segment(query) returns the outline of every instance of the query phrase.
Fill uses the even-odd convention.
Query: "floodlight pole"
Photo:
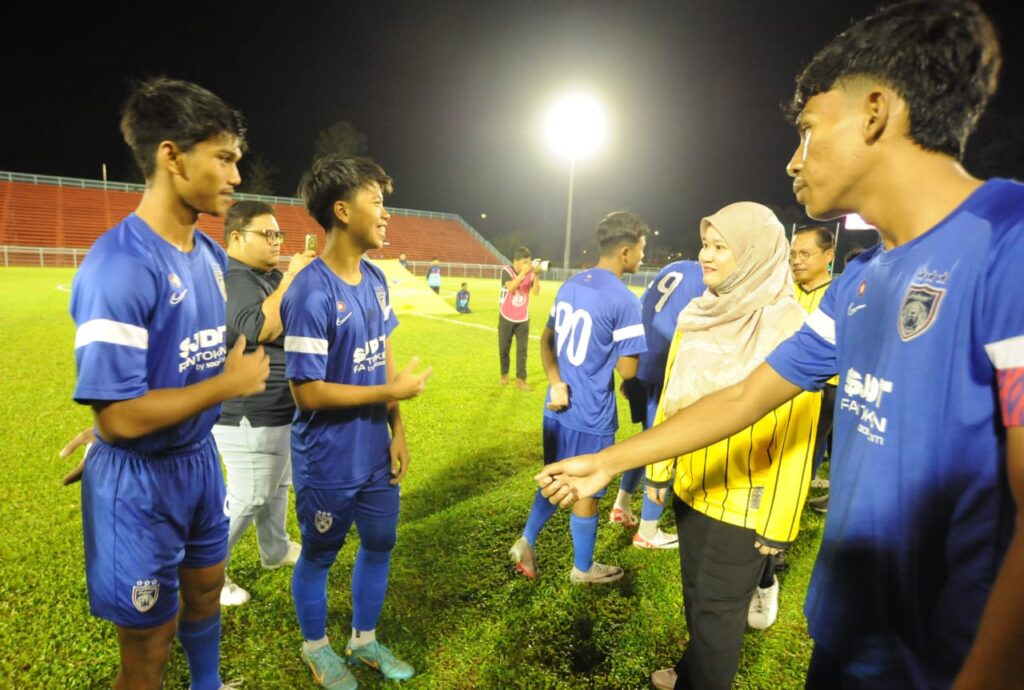
[[[565,238],[565,244],[563,264],[563,268],[567,270],[569,268],[572,221],[572,215],[574,180],[575,157],[570,157],[570,170],[568,192],[567,214]]]

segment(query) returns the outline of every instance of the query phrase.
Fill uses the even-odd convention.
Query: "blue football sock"
[[[644,493],[642,506],[641,517],[644,520],[649,520],[658,521],[663,513],[664,505],[660,505],[651,500],[645,492]]]
[[[583,572],[589,571],[592,565],[598,524],[598,519],[597,515],[585,518],[572,514],[570,518],[570,529],[573,541],[574,567]]]
[[[293,569],[291,586],[296,613],[301,631],[305,640],[320,640],[326,636],[327,596],[326,587],[330,565],[310,560],[304,557],[305,549]]]
[[[352,595],[353,609],[352,628],[361,631],[371,631],[375,629],[384,601],[387,588],[391,551],[371,551],[361,545],[357,553],[352,575]]]
[[[180,620],[178,628],[178,638],[185,652],[190,672],[192,690],[219,690],[222,684],[219,674],[219,643],[221,624],[221,617],[219,609],[214,616],[200,621],[192,621]]]
[[[557,510],[557,506],[552,504],[544,497],[538,488],[523,534],[531,546],[535,546],[537,537],[544,526]]]
[[[620,482],[620,490],[630,494],[635,493],[646,470],[644,466],[623,472]]]

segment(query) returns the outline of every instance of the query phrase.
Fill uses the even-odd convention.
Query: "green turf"
[[[531,394],[498,385],[496,331],[457,325],[469,323],[494,329],[497,319],[498,280],[469,279],[474,313],[437,320],[405,315],[393,341],[400,365],[416,354],[435,369],[424,396],[402,405],[413,463],[403,485],[403,507],[388,596],[378,630],[379,638],[418,669],[406,688],[645,688],[652,670],[673,664],[686,641],[676,552],[644,552],[631,547],[626,532],[601,522],[596,555],[599,561],[623,565],[628,573],[620,583],[596,589],[570,585],[571,545],[565,512],[560,512],[542,533],[537,552],[542,577],[534,584],[515,574],[505,555],[524,524],[533,493],[531,477],[541,463],[541,415],[544,393],[537,341],[530,340],[529,378],[537,387]],[[5,688],[108,688],[117,669],[117,646],[112,625],[89,616],[83,567],[79,489],[60,487],[60,476],[75,463],[55,456],[64,441],[89,422],[90,414],[70,400],[74,380],[73,329],[68,312],[70,269],[0,269],[0,327],[9,340],[0,353],[2,479],[0,500],[0,672]],[[251,603],[223,611],[222,674],[225,680],[243,679],[246,689],[316,688],[299,659],[300,635],[292,607],[288,570],[262,571],[252,529],[231,561],[233,579],[253,592]],[[781,614],[768,632],[748,632],[736,686],[746,688],[801,687],[811,646],[800,609],[823,522],[808,510],[803,519],[803,534],[782,577]],[[352,611],[347,589],[357,540],[354,531],[331,574],[328,632],[342,647]],[[533,332],[539,335],[557,286],[548,282],[531,304]],[[187,667],[177,647],[168,668],[166,688],[187,688]],[[362,688],[385,685],[369,671],[356,670]],[[451,301],[460,281],[447,276],[442,292]],[[620,438],[636,432],[624,417]],[[289,531],[298,538],[294,516],[289,516]],[[603,521],[611,498],[602,504]]]

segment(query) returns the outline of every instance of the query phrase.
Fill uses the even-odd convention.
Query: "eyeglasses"
[[[799,251],[790,251],[790,260],[792,261],[798,258],[801,260],[806,260],[815,255],[819,254],[824,252],[818,251],[801,250]]]
[[[285,236],[285,232],[271,229],[253,230],[243,230],[240,232],[258,234],[263,236],[268,243],[283,243]]]

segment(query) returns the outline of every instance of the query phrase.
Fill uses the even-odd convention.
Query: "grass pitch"
[[[506,552],[523,527],[534,492],[531,476],[542,463],[541,422],[545,386],[536,339],[531,339],[528,363],[532,393],[498,385],[496,339],[498,280],[468,279],[474,313],[442,319],[403,316],[393,341],[400,367],[414,354],[435,369],[424,396],[402,405],[413,464],[403,483],[403,504],[387,599],[378,628],[379,639],[418,669],[406,688],[647,688],[650,671],[673,664],[687,641],[676,551],[641,551],[630,546],[631,532],[604,523],[618,484],[614,482],[602,505],[596,558],[626,568],[624,580],[604,587],[582,588],[570,584],[571,548],[567,513],[559,511],[538,539],[539,582],[530,582],[513,572]],[[71,269],[0,268],[0,325],[8,343],[0,352],[0,525],[0,677],[11,688],[109,688],[118,667],[114,626],[89,616],[84,572],[79,488],[61,488],[59,479],[77,461],[57,459],[57,449],[92,419],[88,410],[70,401],[74,383],[73,326],[68,311]],[[254,529],[249,531],[232,558],[232,578],[254,595],[250,604],[223,610],[222,678],[243,681],[245,690],[317,688],[299,657],[300,636],[291,601],[288,569],[265,571],[259,565]],[[801,688],[811,648],[801,607],[823,524],[821,516],[806,511],[800,539],[783,574],[779,620],[768,632],[747,632],[737,688]],[[350,630],[351,605],[348,586],[358,537],[354,529],[329,579],[328,633],[340,651]],[[543,282],[542,293],[531,301],[533,336],[541,332],[558,284]],[[187,688],[187,666],[177,644],[168,667],[165,688]],[[385,686],[372,671],[355,670],[362,688]],[[637,432],[620,402],[620,439]],[[452,301],[462,279],[446,277],[441,293]],[[298,527],[290,514],[288,531],[298,540]],[[669,509],[662,523],[673,530]]]

